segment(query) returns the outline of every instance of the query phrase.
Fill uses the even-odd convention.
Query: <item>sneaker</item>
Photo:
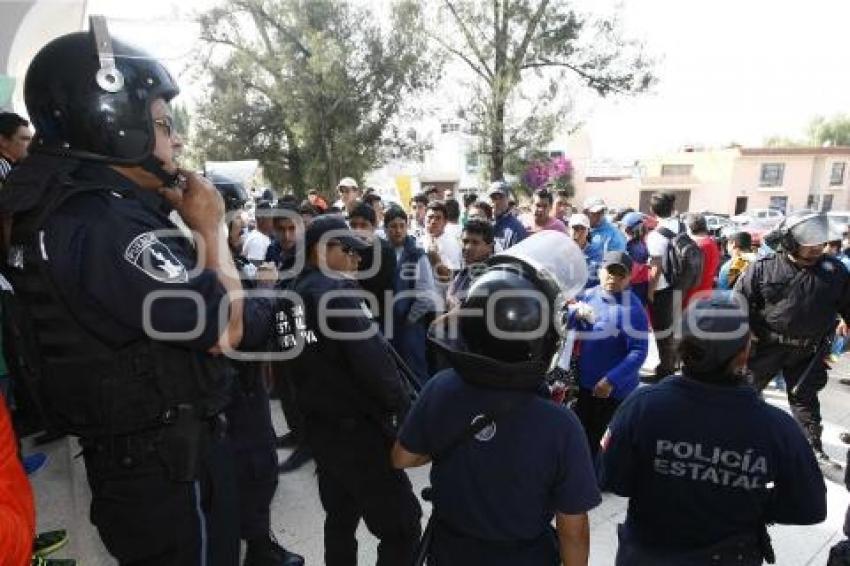
[[[38,534],[33,544],[33,554],[44,557],[55,552],[67,544],[68,540],[67,531],[63,529],[44,532]]]
[[[276,438],[276,447],[280,449],[281,448],[296,448],[297,444],[297,439],[294,433],[291,431],[283,435]]]
[[[32,475],[44,468],[48,460],[48,456],[44,453],[38,452],[23,458],[23,466],[25,471],[28,476]]]
[[[286,473],[294,471],[298,469],[311,460],[312,460],[312,454],[309,448],[305,446],[299,446],[284,462],[279,465],[278,469],[279,473]]]
[[[279,544],[271,533],[268,537],[248,541],[245,558],[243,566],[303,566],[304,562],[304,557],[288,551]]]
[[[838,380],[840,384],[850,386],[850,378],[841,378]]]

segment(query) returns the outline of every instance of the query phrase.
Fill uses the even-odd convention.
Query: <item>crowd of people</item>
[[[591,196],[576,207],[563,189],[539,188],[526,205],[510,184],[497,180],[480,196],[429,186],[403,205],[388,202],[350,176],[340,180],[332,197],[314,189],[303,199],[269,190],[247,213],[248,196],[232,183],[214,183],[176,165],[182,145],[168,103],[180,92],[166,70],[145,54],[99,30],[97,43],[86,32],[62,36],[41,50],[28,69],[25,98],[32,124],[10,113],[0,115],[0,210],[3,226],[3,347],[8,366],[4,397],[11,408],[20,391],[52,436],[78,436],[92,494],[91,519],[108,551],[122,564],[239,564],[242,539],[246,566],[301,565],[305,559],[280,545],[271,532],[271,504],[280,475],[314,460],[324,523],[325,565],[356,565],[360,521],[379,539],[378,565],[588,564],[589,514],[606,490],[630,499],[618,540],[617,565],[759,564],[775,560],[766,526],[773,523],[814,524],[826,518],[825,484],[842,470],[824,451],[818,394],[826,384],[829,355],[840,355],[850,313],[850,268],[827,216],[813,212],[786,217],[770,250],[756,254],[746,231],[719,242],[709,235],[704,215],[679,215],[673,194],[654,193],[645,213],[627,209],[611,216],[603,199]],[[32,498],[19,452],[0,406],[0,564],[38,563],[65,541],[64,532],[36,540]],[[404,469],[431,463],[432,517],[423,533],[422,509]],[[760,392],[777,376],[784,381],[793,417],[764,402]],[[269,396],[279,399],[288,431],[273,430]],[[659,364],[644,370],[653,340]],[[278,465],[277,449],[292,450]]]

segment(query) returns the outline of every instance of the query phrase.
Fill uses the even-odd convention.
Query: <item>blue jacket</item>
[[[505,213],[495,218],[494,224],[494,239],[497,246],[497,251],[505,250],[523,240],[527,235],[526,230],[520,221],[513,215],[509,213]]]
[[[600,255],[604,255],[608,251],[625,251],[626,247],[626,242],[624,234],[615,226],[603,217],[600,223],[595,227],[591,228],[589,236],[589,242],[595,246],[599,251]]]
[[[643,306],[638,297],[630,290],[619,293],[607,293],[600,286],[585,292],[578,298],[592,307],[595,318],[593,325],[583,320],[578,320],[573,324],[579,332],[577,338],[581,343],[578,361],[580,387],[591,390],[601,378],[607,377],[614,387],[612,397],[621,401],[638,387],[639,371],[647,356],[648,348],[648,319]]]

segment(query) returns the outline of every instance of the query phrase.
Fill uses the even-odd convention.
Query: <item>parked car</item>
[[[774,226],[786,216],[781,211],[774,209],[768,208],[766,209],[753,209],[741,214],[731,217],[732,220],[738,222],[747,223],[755,221],[771,222]]]

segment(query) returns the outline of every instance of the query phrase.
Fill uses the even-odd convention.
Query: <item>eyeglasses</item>
[[[154,119],[153,122],[155,126],[159,126],[168,137],[172,137],[175,131],[174,126],[173,118],[167,116],[163,118]]]

